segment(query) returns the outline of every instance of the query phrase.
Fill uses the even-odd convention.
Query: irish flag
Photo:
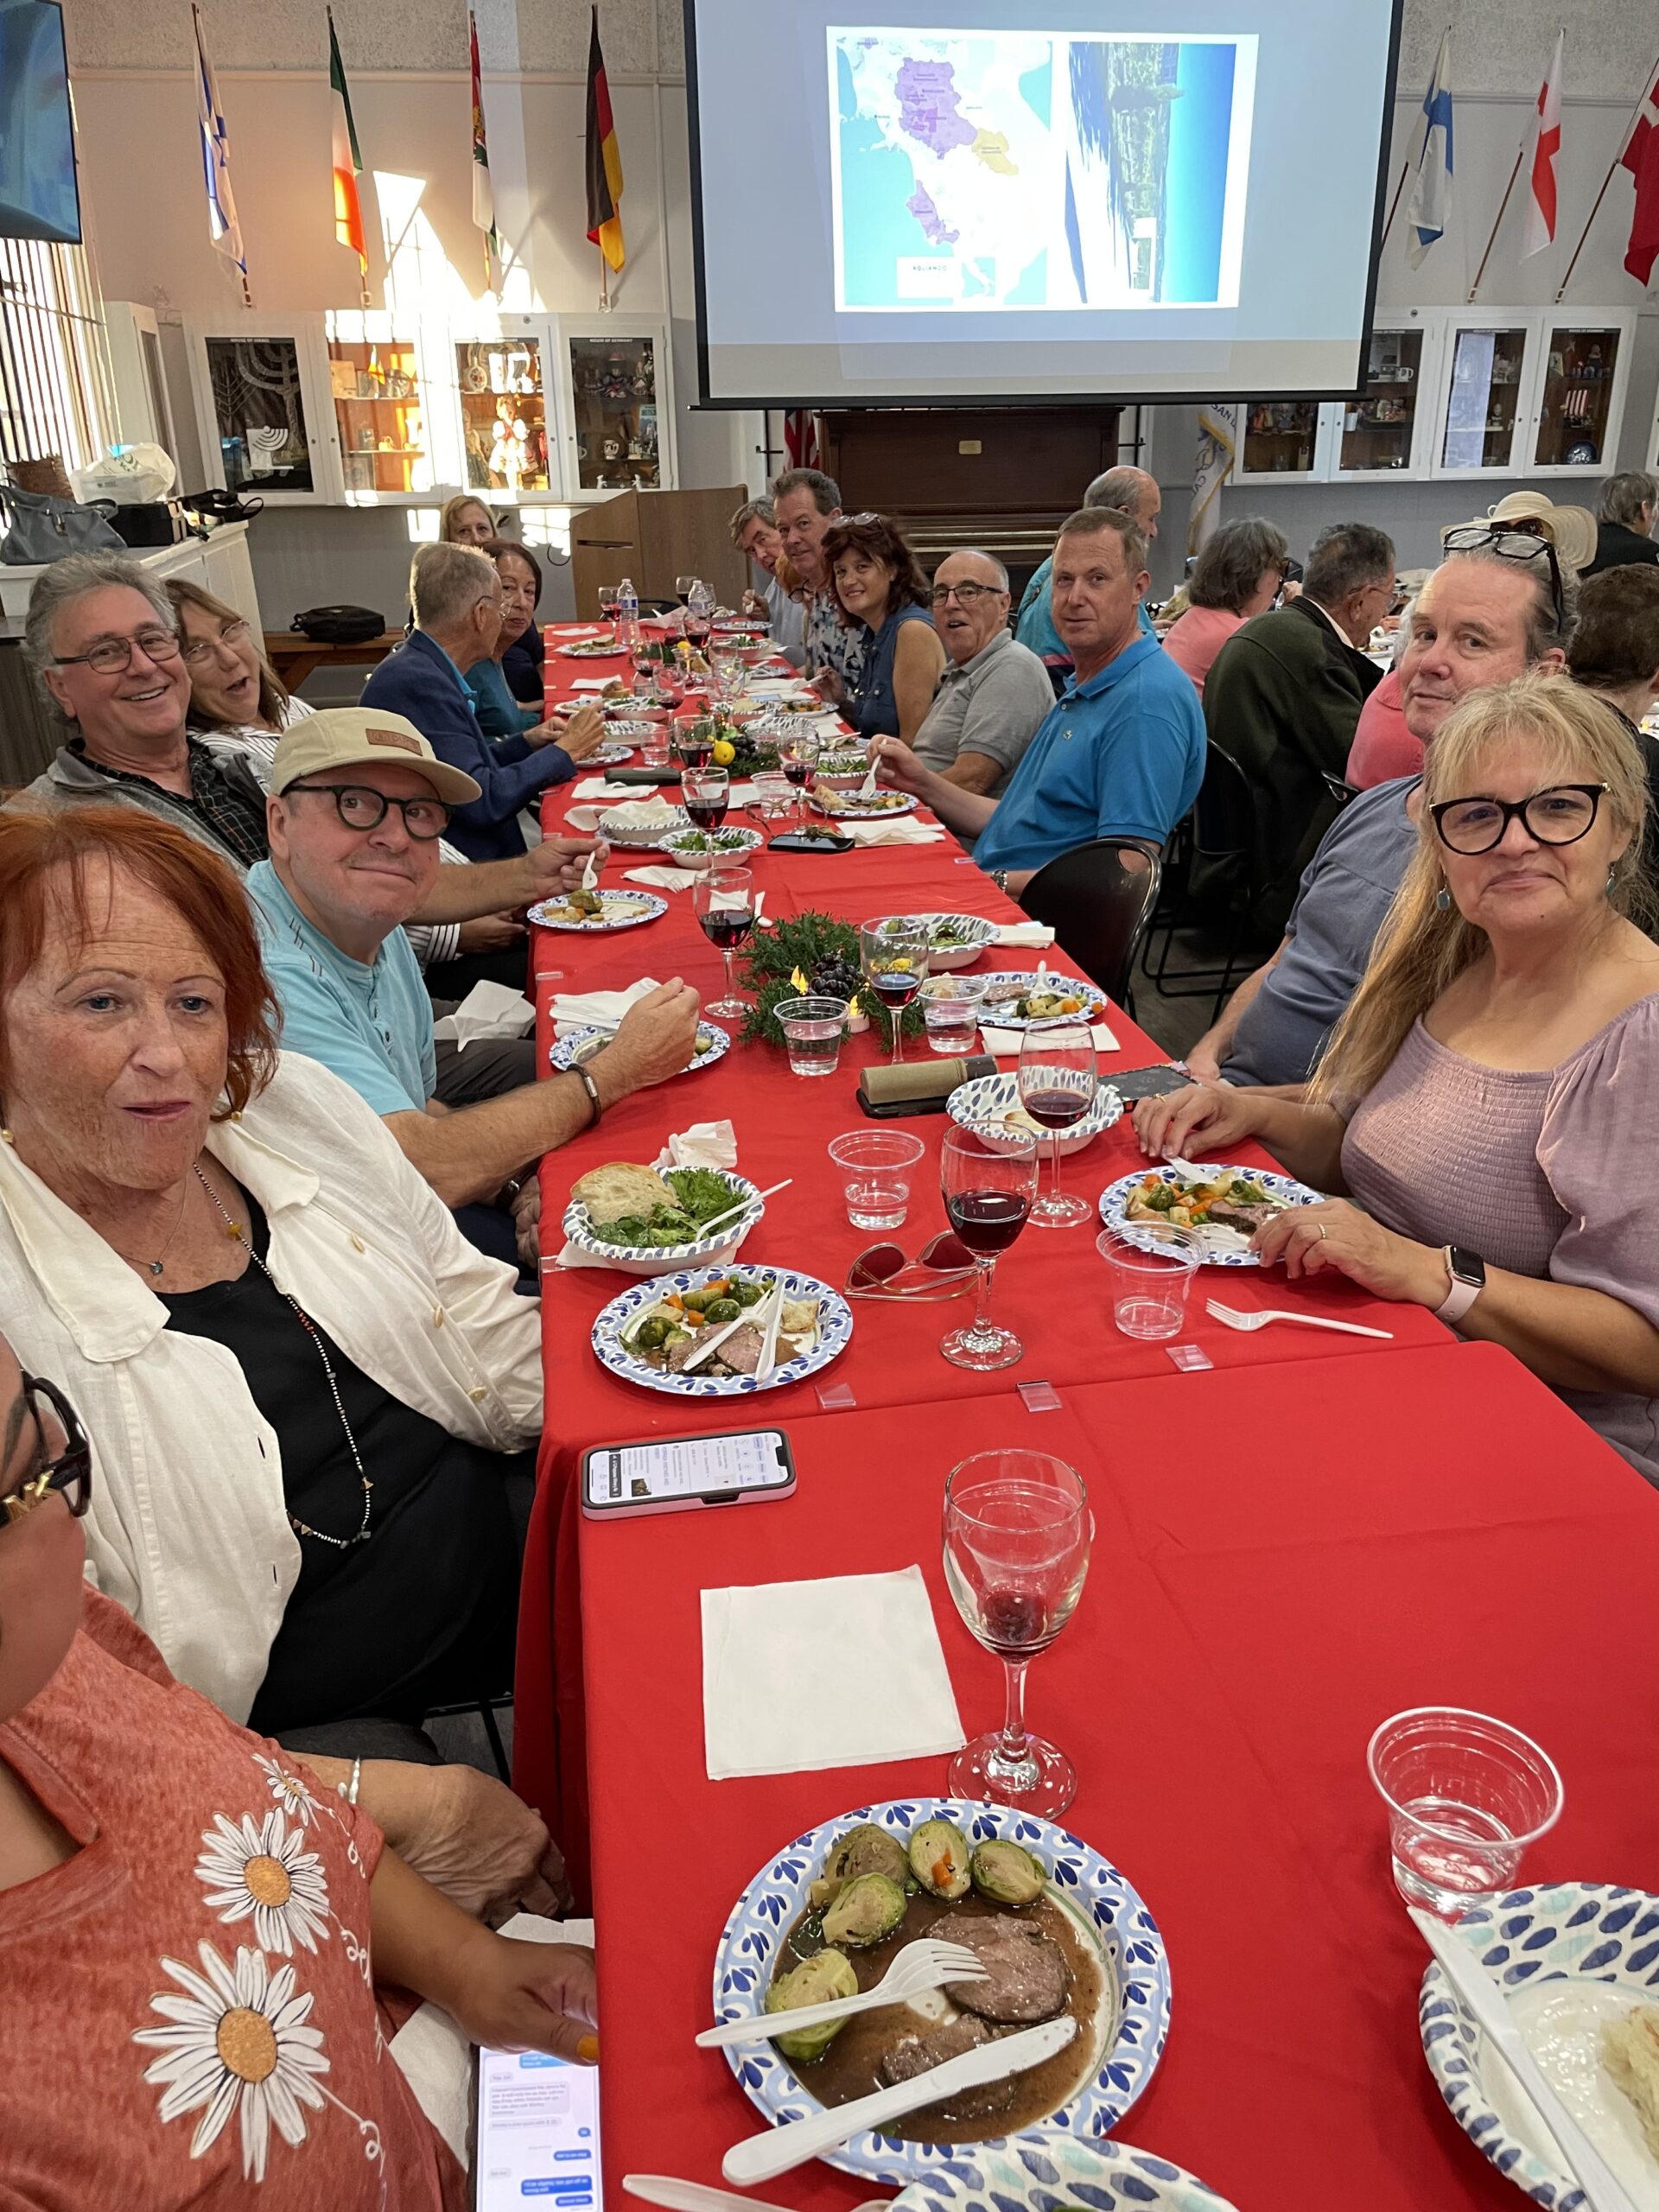
[[[335,234],[338,241],[355,251],[366,282],[367,256],[357,180],[363,168],[340,54],[330,8],[327,13],[329,40],[329,68],[331,95],[333,177]]]

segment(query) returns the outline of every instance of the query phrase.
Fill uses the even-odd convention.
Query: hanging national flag
[[[496,226],[481,89],[481,79],[476,18],[469,9],[473,156],[473,220],[485,237],[487,286],[492,292],[500,290],[499,241]]]
[[[786,412],[784,420],[785,457],[790,468],[818,467],[822,465],[821,420],[816,410],[793,410]]]
[[[346,79],[330,8],[327,12],[329,39],[329,68],[331,95],[333,178],[335,237],[355,251],[366,283],[367,256],[357,179],[363,168]]]
[[[1231,475],[1236,450],[1239,410],[1237,404],[1209,404],[1199,409],[1198,448],[1187,542],[1188,555],[1198,554],[1219,525],[1221,489]]]
[[[1408,254],[1413,267],[1420,267],[1430,249],[1443,235],[1449,221],[1453,175],[1453,114],[1450,78],[1450,29],[1444,35],[1423,104],[1424,131],[1416,177],[1408,210]]]
[[[214,74],[205,51],[200,9],[192,5],[198,60],[197,79],[199,125],[212,244],[238,268],[242,278],[245,299],[249,304],[246,261],[232,188],[227,128],[219,102]]]
[[[1620,160],[1636,182],[1636,200],[1624,268],[1640,284],[1648,284],[1659,253],[1659,80],[1655,81]]]
[[[1560,108],[1565,30],[1559,35],[1554,56],[1538,97],[1531,149],[1529,194],[1526,210],[1522,258],[1530,257],[1554,243],[1558,213],[1558,183],[1557,163],[1561,144]]]
[[[588,240],[598,245],[611,270],[620,271],[625,263],[625,249],[620,210],[624,179],[601,43],[595,4],[592,10],[587,100],[586,173]]]

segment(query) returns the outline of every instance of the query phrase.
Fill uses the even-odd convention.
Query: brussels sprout
[[[837,1840],[826,1863],[823,1873],[830,1881],[847,1882],[858,1876],[873,1872],[885,1875],[894,1883],[902,1884],[908,1867],[903,1844],[893,1834],[874,1823],[865,1822],[848,1831]]]
[[[741,1308],[747,1309],[759,1303],[764,1294],[763,1285],[746,1280],[741,1280],[733,1286],[731,1294]]]
[[[908,1849],[910,1870],[923,1888],[939,1898],[956,1901],[967,1894],[970,1885],[970,1847],[962,1830],[951,1821],[938,1818],[925,1821],[911,1835]]]
[[[907,1908],[906,1896],[899,1882],[882,1873],[864,1873],[846,1882],[823,1917],[823,1933],[828,1944],[861,1949],[880,1942],[899,1925]]]
[[[1017,1907],[1032,1904],[1043,1895],[1047,1879],[1046,1869],[1032,1853],[1014,1842],[996,1840],[980,1844],[972,1853],[970,1872],[973,1887],[993,1902]]]
[[[825,1948],[790,1973],[779,1975],[766,1991],[765,2012],[773,2013],[853,1996],[858,1993],[857,1977],[850,1961],[839,1950]],[[777,2036],[773,2040],[779,2053],[796,2063],[809,2063],[821,2056],[845,2022],[837,2020]]]
[[[658,1350],[663,1346],[671,1325],[664,1317],[651,1317],[641,1322],[632,1338],[632,1348],[640,1351]]]
[[[585,887],[579,887],[570,893],[568,903],[578,912],[596,914],[602,912],[602,902],[595,891]]]
[[[705,1314],[711,1305],[728,1295],[724,1284],[717,1286],[709,1285],[683,1293],[682,1303],[686,1311]]]
[[[744,1309],[735,1299],[728,1295],[716,1300],[704,1308],[705,1319],[711,1324],[722,1324],[738,1319]]]

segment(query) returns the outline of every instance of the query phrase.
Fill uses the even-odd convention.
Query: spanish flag
[[[367,256],[357,181],[363,167],[331,10],[327,10],[332,120],[334,222],[337,241],[354,250],[366,278]]]
[[[600,39],[595,3],[592,10],[587,103],[586,171],[589,240],[599,245],[611,270],[620,271],[626,257],[620,211],[624,180]]]

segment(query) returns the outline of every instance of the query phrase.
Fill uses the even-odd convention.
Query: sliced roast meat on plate
[[[910,2081],[995,2039],[983,2021],[968,2013],[954,2020],[903,2037],[881,2058],[880,2070],[884,2082],[891,2085]],[[1018,2075],[998,2082],[980,2085],[940,2101],[937,2108],[941,2118],[954,2120],[990,2117],[1011,2107],[1020,2087]]]
[[[986,1971],[986,1980],[944,1985],[953,2004],[995,2022],[1029,2024],[1053,2018],[1064,2006],[1070,1977],[1066,1959],[1058,1944],[1035,1923],[1012,1916],[952,1918],[950,1939],[975,1950]]]

